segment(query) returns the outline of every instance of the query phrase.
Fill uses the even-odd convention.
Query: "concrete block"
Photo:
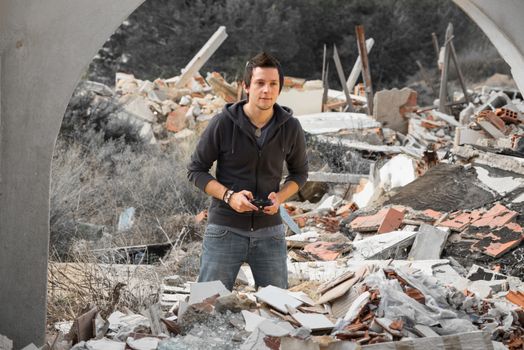
[[[374,107],[373,113],[373,117],[383,125],[383,126],[394,130],[406,135],[408,131],[408,121],[407,114],[417,109],[417,93],[413,90],[408,88],[404,88],[401,90],[395,89],[389,90],[384,90],[380,91],[375,94],[373,103]]]
[[[440,230],[430,225],[422,224],[417,234],[414,242],[409,254],[409,259],[418,260],[439,259],[448,237],[449,231],[448,232]]]

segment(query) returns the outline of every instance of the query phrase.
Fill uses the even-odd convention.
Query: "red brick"
[[[174,111],[169,113],[166,122],[166,130],[173,132],[178,132],[186,128],[187,126],[186,114],[190,108],[187,106],[181,106]]]

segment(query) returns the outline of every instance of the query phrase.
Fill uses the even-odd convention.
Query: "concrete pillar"
[[[119,25],[143,0],[120,0],[116,1],[98,0],[0,0],[0,220],[0,333],[12,339],[16,350],[32,342],[38,346],[43,345],[45,328],[47,269],[49,230],[49,200],[50,168],[52,153],[64,112],[76,84],[94,55]]]

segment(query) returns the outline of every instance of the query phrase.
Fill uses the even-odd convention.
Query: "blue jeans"
[[[245,262],[249,264],[254,277],[256,286],[263,287],[270,285],[286,289],[288,285],[287,260],[287,250],[284,227],[276,234],[262,238],[242,236],[225,229],[219,229],[211,225],[207,227],[204,236],[200,270],[198,282],[220,280],[228,290],[232,290],[241,265]]]

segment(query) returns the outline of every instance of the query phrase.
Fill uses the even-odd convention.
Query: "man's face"
[[[271,109],[276,102],[279,92],[280,85],[279,80],[279,74],[277,68],[269,68],[256,67],[253,69],[250,87],[244,86],[249,97],[249,103],[254,105],[257,108],[261,110],[266,110]]]

